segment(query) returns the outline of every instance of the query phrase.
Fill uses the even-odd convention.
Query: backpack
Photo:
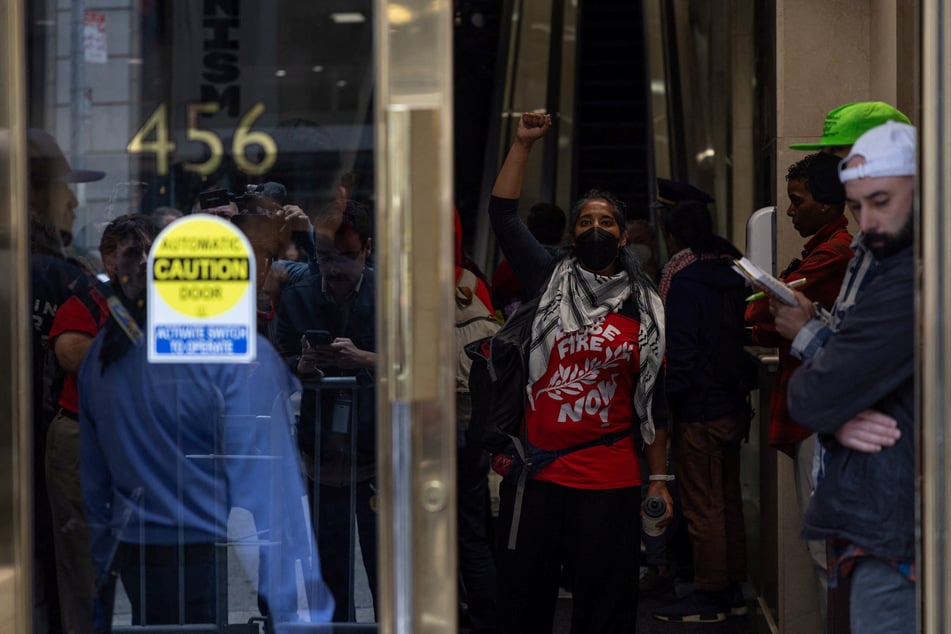
[[[526,387],[528,350],[531,338],[531,328],[539,301],[537,297],[531,301],[521,304],[494,336],[488,337],[471,342],[465,346],[465,352],[471,361],[468,386],[472,399],[470,434],[490,453],[502,452],[511,447],[512,437],[519,434],[526,407],[527,397]]]
[[[457,421],[460,435],[470,429],[471,419],[472,401],[469,388],[472,359],[466,352],[466,346],[475,341],[484,340],[493,337],[502,327],[476,292],[478,281],[472,271],[464,268],[456,285],[455,298],[455,325],[457,358],[456,373],[456,387]]]

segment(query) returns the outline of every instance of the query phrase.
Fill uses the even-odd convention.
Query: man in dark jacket
[[[820,468],[817,488],[804,520],[803,534],[808,539],[831,539],[830,587],[841,577],[851,576],[851,630],[857,632],[915,632],[914,350],[913,346],[914,308],[913,209],[916,156],[915,128],[891,121],[864,134],[840,165],[840,177],[846,188],[847,201],[864,235],[863,240],[875,258],[876,274],[858,293],[854,305],[820,355],[804,364],[790,379],[788,397],[791,415],[818,433],[828,452]],[[786,310],[773,301],[774,314]],[[800,307],[809,303],[799,293]]]
[[[336,599],[334,622],[354,621],[355,613],[350,552],[354,547],[352,529],[354,522],[359,533],[359,544],[372,595],[376,597],[376,520],[374,490],[375,460],[375,402],[374,375],[376,362],[374,270],[366,264],[371,248],[369,213],[359,202],[341,202],[315,222],[316,261],[311,262],[308,274],[282,291],[278,313],[276,334],[278,347],[305,386],[302,396],[298,439],[308,477],[312,484],[310,502],[319,550],[327,553],[322,561],[323,575]],[[325,340],[308,340],[307,331],[324,331]]]
[[[75,589],[82,584],[57,579],[67,572],[57,567],[54,545],[63,536],[69,539],[69,527],[55,525],[48,499],[46,471],[47,439],[51,422],[59,410],[57,377],[61,375],[47,341],[56,311],[76,292],[84,292],[90,287],[86,271],[82,270],[78,261],[68,257],[67,247],[71,241],[78,200],[70,188],[71,184],[94,182],[104,178],[104,172],[72,169],[53,136],[44,130],[31,128],[27,132],[29,159],[29,195],[30,245],[32,386],[33,444],[33,521],[34,573],[33,602],[39,624],[46,623],[51,633],[83,631],[82,616],[85,612],[85,602]]]
[[[747,293],[744,280],[731,269],[733,259],[741,256],[737,248],[714,233],[712,218],[705,203],[694,201],[683,201],[661,212],[662,230],[672,257],[661,273],[660,294],[665,303],[667,351],[666,393],[670,410],[672,434],[671,449],[674,458],[683,514],[688,523],[694,571],[694,592],[654,612],[654,618],[666,621],[716,622],[748,611],[740,588],[746,576],[746,548],[740,484],[740,449],[749,419],[742,368],[745,360],[743,322],[744,298]]]

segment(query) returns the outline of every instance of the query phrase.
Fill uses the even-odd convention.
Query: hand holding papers
[[[734,260],[733,269],[739,274],[746,278],[755,285],[764,289],[764,291],[773,297],[791,306],[797,306],[797,301],[790,287],[777,278],[764,271],[744,256],[739,259]]]

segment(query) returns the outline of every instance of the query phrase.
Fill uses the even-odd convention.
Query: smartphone
[[[211,209],[229,205],[231,201],[228,191],[225,189],[217,189],[199,193],[199,203],[201,209]]]
[[[318,346],[329,345],[334,340],[334,336],[329,331],[325,330],[309,329],[304,334],[311,346]]]

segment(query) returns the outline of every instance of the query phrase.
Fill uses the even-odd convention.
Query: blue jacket
[[[329,622],[334,604],[320,573],[313,533],[308,528],[300,464],[292,440],[293,419],[288,397],[300,387],[269,343],[258,335],[256,361],[249,364],[149,364],[145,346],[134,347],[103,371],[99,358],[104,332],[92,344],[79,371],[81,462],[81,484],[97,578],[104,579],[119,541],[136,544],[214,543],[228,541],[227,520],[232,506],[250,510],[262,536],[261,556],[265,569],[277,571],[272,581],[260,588],[278,622],[297,620],[297,573],[286,563],[301,560],[312,622]],[[255,545],[253,535],[245,543]]]
[[[824,348],[822,354],[804,364],[791,377],[787,399],[792,417],[817,433],[829,451],[822,475],[803,521],[803,536],[810,539],[844,538],[880,558],[908,560],[915,559],[915,509],[914,288],[914,263],[912,246],[878,263],[877,273],[858,296],[855,304]],[[861,411],[872,408],[896,418],[902,435],[896,445],[873,455],[845,449],[835,441],[834,431]]]

